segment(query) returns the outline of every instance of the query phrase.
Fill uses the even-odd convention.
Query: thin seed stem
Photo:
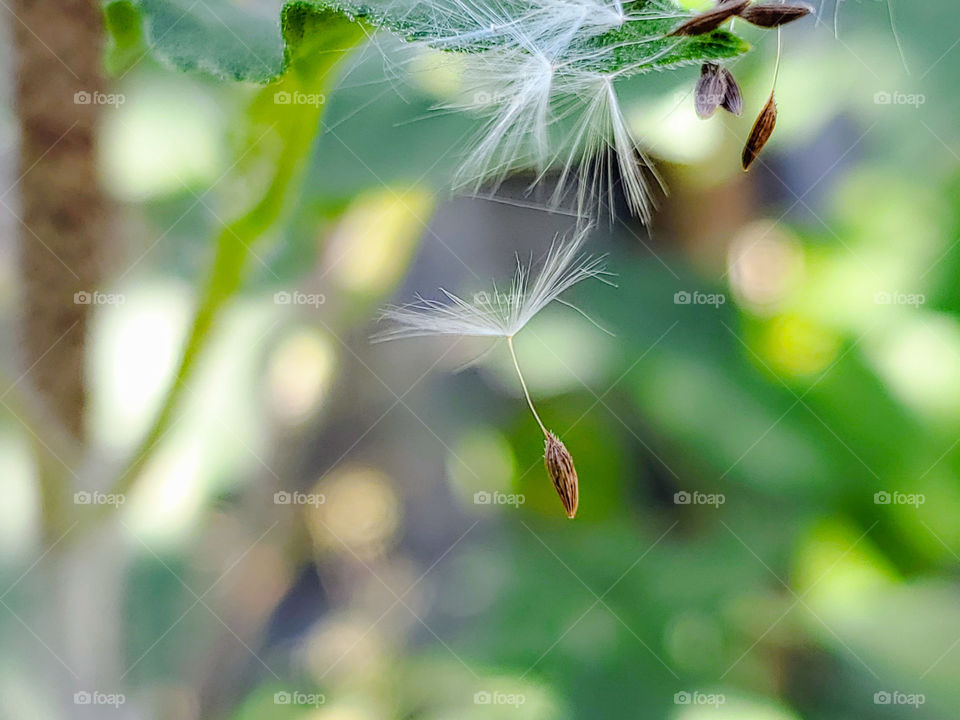
[[[772,95],[775,91],[780,69],[782,54],[782,26],[777,27],[778,38],[777,55],[774,75],[773,80],[773,85],[771,91]]]
[[[506,337],[508,347],[510,351],[511,357],[518,376],[529,407],[533,415],[541,429],[545,437],[549,436],[548,431],[539,416],[535,408],[530,395],[519,365],[513,345],[513,336]]]

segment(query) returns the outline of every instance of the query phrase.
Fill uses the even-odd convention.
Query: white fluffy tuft
[[[602,258],[583,255],[580,251],[586,234],[582,231],[569,241],[554,240],[536,276],[531,278],[530,269],[518,261],[516,273],[508,290],[502,293],[495,285],[491,293],[484,291],[475,294],[471,302],[441,288],[442,300],[419,298],[412,304],[388,307],[382,312],[381,319],[394,326],[373,337],[377,341],[382,341],[421,336],[448,335],[494,337],[512,337],[525,327],[534,316],[568,289],[585,279],[596,278],[609,282]]]
[[[644,222],[649,221],[653,206],[647,180],[649,165],[620,108],[614,82],[619,76],[640,71],[658,60],[653,56],[615,73],[588,69],[610,67],[609,59],[626,44],[636,45],[663,40],[659,36],[610,45],[590,44],[590,39],[614,30],[631,20],[686,16],[668,0],[651,0],[641,11],[626,12],[621,0],[421,0],[415,8],[429,7],[430,22],[423,22],[423,12],[411,13],[410,31],[429,47],[452,50],[470,47],[475,51],[458,53],[457,62],[464,64],[464,102],[453,106],[480,112],[486,120],[469,147],[455,180],[456,186],[476,193],[489,184],[496,188],[512,171],[533,170],[538,183],[550,169],[558,170],[559,182],[550,204],[559,205],[575,186],[578,215],[591,216],[601,204],[610,206],[616,184],[620,183],[629,206]],[[490,47],[476,52],[477,45]]]

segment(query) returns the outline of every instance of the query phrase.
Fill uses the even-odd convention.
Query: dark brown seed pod
[[[721,68],[721,72],[725,75],[726,83],[725,91],[721,106],[733,115],[740,116],[743,111],[743,101],[741,92],[738,84],[730,71],[725,68]]]
[[[749,4],[749,0],[727,0],[712,8],[693,16],[673,30],[669,35],[674,36],[682,35],[689,36],[701,35],[714,30],[727,20],[736,15],[740,14]]]
[[[578,504],[578,479],[572,457],[563,444],[553,433],[548,433],[546,440],[544,457],[546,469],[560,498],[568,518],[573,519],[576,515]]]
[[[749,169],[771,136],[775,127],[777,116],[777,108],[773,92],[759,115],[752,129],[743,151],[742,162],[744,170]]]
[[[701,74],[698,80],[695,91],[695,106],[697,114],[704,119],[711,117],[724,100],[727,90],[726,83],[728,74],[718,65],[714,63],[704,63],[701,68]]]
[[[813,12],[814,8],[805,3],[797,2],[789,2],[784,4],[760,3],[750,5],[739,13],[740,17],[754,25],[765,28],[771,28],[780,26],[799,19]]]
[[[714,63],[705,63],[701,69],[701,75],[698,80],[695,92],[695,105],[697,113],[701,118],[706,119],[712,116],[718,107],[722,107],[733,114],[738,116],[742,113],[743,105],[742,97],[738,84],[730,71]]]

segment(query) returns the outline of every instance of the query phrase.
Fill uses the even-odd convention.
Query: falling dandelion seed
[[[419,297],[414,304],[387,307],[380,317],[393,326],[374,337],[375,342],[413,337],[447,335],[504,338],[528,406],[545,438],[545,466],[569,518],[574,518],[578,504],[578,481],[572,457],[558,437],[548,430],[537,412],[515,353],[513,339],[544,307],[556,301],[585,315],[580,309],[561,299],[560,295],[583,280],[595,278],[610,284],[609,273],[604,269],[603,258],[586,256],[580,252],[587,233],[581,231],[568,242],[554,241],[535,277],[518,261],[517,270],[508,292],[477,293],[471,302],[441,288],[443,300],[429,300]]]

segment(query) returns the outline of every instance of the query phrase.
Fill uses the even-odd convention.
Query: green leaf
[[[639,73],[733,58],[750,50],[750,45],[729,31],[717,30],[704,36],[679,38],[664,36],[678,23],[673,20],[645,20],[626,24],[621,28],[590,39],[583,43],[584,49],[612,46],[609,59],[590,68],[602,72],[616,72],[631,68],[622,74],[626,76]],[[642,45],[631,45],[627,43],[647,41]]]
[[[266,83],[281,76],[299,51],[295,48],[312,34],[340,27],[329,23],[339,14],[321,4],[296,0],[283,6],[273,3],[271,8],[249,3],[244,6],[225,0],[108,0],[105,7],[107,29],[111,36],[111,54],[130,51],[140,33],[150,53],[163,65],[183,72],[203,72],[221,79]],[[108,67],[115,65],[108,54]]]
[[[106,52],[105,64],[108,72],[114,75],[121,74],[134,65],[148,52],[143,34],[141,16],[137,8],[127,0],[121,0],[105,6],[104,20],[108,36],[108,46]]]

